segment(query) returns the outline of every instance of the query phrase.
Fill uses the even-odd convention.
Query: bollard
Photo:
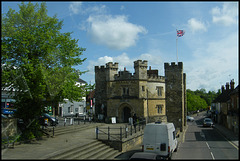
[[[65,116],[64,123],[64,127],[66,124],[66,118]]]
[[[122,127],[120,127],[120,139],[122,142]]]
[[[53,127],[53,138],[54,136],[54,125]]]
[[[110,129],[108,125],[108,142],[110,139]]]
[[[132,124],[130,127],[130,135],[132,135]]]
[[[128,130],[127,125],[125,125],[125,138],[127,138],[127,132]]]
[[[96,126],[96,138],[98,141],[98,126]]]

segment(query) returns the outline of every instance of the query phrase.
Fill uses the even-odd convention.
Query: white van
[[[175,128],[173,123],[168,123],[154,122],[156,123],[151,123],[147,124],[144,130],[143,143],[143,148],[142,146],[144,152],[150,152],[158,154],[161,157],[167,159],[165,158],[171,159],[172,153],[177,150],[178,143],[177,142]]]

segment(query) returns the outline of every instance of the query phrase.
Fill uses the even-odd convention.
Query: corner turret
[[[146,60],[142,61],[143,60],[136,60],[138,61],[134,61],[134,67],[135,71],[134,76],[135,79],[147,79],[147,72],[148,62]]]

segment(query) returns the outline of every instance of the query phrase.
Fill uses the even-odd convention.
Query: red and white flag
[[[185,30],[177,30],[177,36],[180,37],[184,35],[185,34]]]

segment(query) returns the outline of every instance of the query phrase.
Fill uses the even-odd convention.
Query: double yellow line
[[[233,143],[231,143],[233,142],[229,140],[220,132],[219,132],[218,128],[216,131],[221,135],[234,147],[238,150],[239,150],[238,146],[237,146]]]

